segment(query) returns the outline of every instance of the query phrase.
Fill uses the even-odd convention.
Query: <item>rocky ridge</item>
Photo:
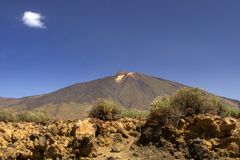
[[[96,159],[100,160],[131,159],[137,160],[146,159],[152,160],[163,159],[194,159],[198,160],[205,159],[231,159],[240,158],[240,129],[239,131],[240,120],[232,118],[222,118],[218,116],[208,115],[197,115],[181,119],[176,127],[169,125],[160,126],[142,119],[123,118],[116,121],[104,121],[96,119],[87,119],[80,121],[53,121],[42,124],[29,123],[25,122],[0,122],[0,160],[23,159]]]

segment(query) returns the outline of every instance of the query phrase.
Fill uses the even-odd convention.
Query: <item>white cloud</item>
[[[43,21],[41,20],[44,20],[44,17],[39,13],[34,12],[30,11],[25,11],[22,17],[22,20],[23,24],[24,24],[29,27],[36,28],[46,28],[46,27]]]

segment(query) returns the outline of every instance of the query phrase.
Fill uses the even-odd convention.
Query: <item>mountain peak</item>
[[[118,84],[119,83],[125,78],[130,76],[134,76],[135,73],[133,72],[124,71],[120,71],[116,73],[115,76],[115,80]]]

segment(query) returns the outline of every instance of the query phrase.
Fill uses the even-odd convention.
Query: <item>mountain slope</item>
[[[8,105],[8,108],[18,111],[40,109],[45,111],[55,118],[67,119],[82,118],[86,116],[86,114],[90,108],[90,104],[94,101],[99,98],[110,98],[118,102],[126,108],[148,109],[150,104],[152,100],[158,96],[169,95],[173,93],[177,90],[183,87],[187,87],[185,85],[167,80],[138,73],[128,72],[118,72],[116,75],[107,77],[100,79],[95,80],[84,83],[79,83],[56,91],[48,94],[23,98],[18,100],[17,103],[13,103],[12,105]],[[235,107],[237,106],[235,102],[225,99],[225,101]]]
[[[0,97],[0,107],[10,106],[18,103],[20,101],[18,99],[10,98],[6,98]]]

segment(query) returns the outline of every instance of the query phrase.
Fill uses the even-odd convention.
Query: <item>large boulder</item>
[[[197,138],[196,139],[192,139],[194,140],[190,143],[189,148],[189,152],[192,158],[194,158],[196,160],[210,159],[214,159],[217,157],[214,157],[214,152],[213,152],[208,148],[210,147],[208,143],[209,142],[204,141],[204,140]]]
[[[212,116],[208,115],[197,115],[199,116],[195,116],[192,121],[191,121],[187,127],[187,130],[190,130],[189,135],[192,138],[198,138],[196,137],[205,138],[212,138],[218,136],[220,133],[221,132],[219,124],[217,122],[217,117]]]
[[[230,117],[225,117],[227,118],[224,118],[222,122],[220,127],[222,132],[224,132],[226,134],[230,134],[232,130],[234,130],[236,128],[236,124],[237,124],[235,119]]]
[[[73,131],[74,135],[76,138],[80,138],[84,136],[85,137],[95,137],[96,129],[96,125],[93,123],[89,121],[92,119],[87,118],[89,119],[82,120],[84,121],[79,120],[78,122],[74,124]]]

